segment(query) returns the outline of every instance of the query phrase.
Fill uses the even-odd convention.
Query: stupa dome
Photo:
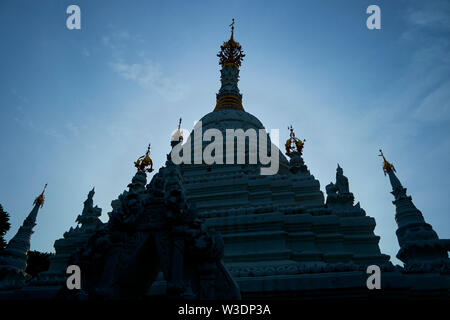
[[[207,130],[214,129],[220,131],[223,141],[223,163],[226,164],[226,159],[227,143],[226,139],[227,135],[227,130],[234,130],[235,134],[240,129],[246,134],[249,129],[253,129],[256,135],[257,139],[256,138],[257,145],[253,146],[249,146],[249,138],[246,136],[245,143],[245,164],[249,166],[249,152],[258,152],[260,145],[260,137],[259,130],[263,130],[268,133],[261,122],[253,115],[243,110],[235,109],[223,109],[219,110],[216,110],[207,114],[202,117],[191,132],[186,142],[191,145],[192,164],[194,160],[195,149],[193,141],[195,134],[195,130],[200,130],[200,122],[201,126],[202,137],[204,137]],[[284,172],[288,165],[288,161],[284,155],[276,145],[271,145],[271,137],[267,136],[267,150],[268,154],[276,150],[279,154],[280,173]],[[202,152],[211,142],[209,141],[203,141]],[[235,138],[234,147],[234,152],[236,155],[236,150],[239,140]],[[261,165],[258,159],[258,164],[255,164],[257,168]],[[237,160],[233,163],[236,164]]]

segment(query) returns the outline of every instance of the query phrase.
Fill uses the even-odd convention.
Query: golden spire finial
[[[137,159],[134,163],[135,167],[139,170],[137,171],[147,172],[149,173],[153,171],[153,164],[151,159],[149,155],[150,155],[150,148],[151,144],[149,142],[148,148],[145,154]]]
[[[45,201],[45,199],[44,195],[47,185],[47,183],[46,183],[43,190],[40,195],[36,197],[33,203],[33,205],[40,205],[40,207],[42,207]]]
[[[303,141],[295,137],[295,133],[293,128],[292,125],[287,127],[289,131],[290,129],[290,136],[287,140],[285,144],[286,151],[286,155],[290,156],[293,152],[298,152],[301,156],[304,145],[304,142],[306,142],[305,138]]]
[[[232,65],[238,68],[241,66],[241,63],[245,55],[240,44],[233,39],[234,33],[234,17],[231,24],[230,23],[231,29],[231,35],[230,39],[226,42],[224,42],[219,53],[216,55],[220,58],[219,63],[222,67],[228,65]]]
[[[392,171],[396,172],[394,165],[388,162],[385,157],[381,149],[379,149],[380,152],[379,157],[380,155],[383,159],[383,169],[385,176],[389,171],[393,170]]]

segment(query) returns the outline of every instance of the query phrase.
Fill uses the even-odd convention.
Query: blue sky
[[[185,128],[191,129],[194,122],[213,109],[219,85],[219,67],[216,55],[222,42],[228,38],[231,18],[236,20],[235,38],[241,43],[246,54],[241,70],[240,86],[244,108],[262,121],[266,128],[279,128],[283,139],[288,137],[287,125],[292,124],[298,136],[307,140],[303,156],[311,172],[321,183],[321,190],[333,179],[338,161],[350,182],[350,188],[369,216],[375,217],[382,251],[394,257],[398,249],[395,233],[394,208],[388,179],[382,173],[378,149],[382,147],[388,159],[395,164],[400,179],[427,220],[444,239],[450,236],[448,203],[450,179],[450,54],[450,4],[446,1],[270,1],[48,1],[1,1],[0,6],[0,34],[2,41],[0,56],[0,202],[10,214],[12,226],[7,238],[12,237],[31,209],[34,198],[48,181],[47,200],[39,215],[32,241],[32,250],[53,251],[53,242],[72,226],[90,189],[95,186],[95,203],[103,208],[103,221],[111,209],[110,204],[126,187],[134,173],[133,161],[145,151],[148,142],[152,142],[152,157],[156,167],[162,166],[169,149],[169,137],[181,116]],[[373,3],[381,7],[381,30],[367,30],[365,9]],[[67,30],[66,25],[66,9],[72,3],[81,7],[81,30]]]

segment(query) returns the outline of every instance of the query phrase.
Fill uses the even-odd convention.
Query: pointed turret
[[[326,204],[329,208],[335,209],[335,212],[342,209],[347,209],[345,210],[353,209],[354,197],[353,193],[350,192],[349,187],[349,182],[347,177],[343,174],[343,170],[338,163],[337,165],[336,174],[336,183],[331,183],[326,186],[327,197]],[[364,215],[366,213],[359,206],[358,202],[356,209]]]
[[[171,146],[172,148],[178,144],[178,143],[182,143],[184,138],[183,139],[183,134],[181,128],[182,118],[180,118],[179,121],[177,129],[173,135],[171,137]]]
[[[39,210],[43,206],[45,199],[44,194],[47,184],[46,184],[42,192],[34,201],[34,207],[26,218],[14,237],[10,240],[0,258],[0,268],[5,269],[12,269],[21,273],[26,269],[27,263],[27,253],[30,248],[30,242],[33,229],[36,224],[36,220]]]
[[[242,104],[242,95],[240,92],[237,84],[239,80],[239,68],[245,55],[240,44],[234,40],[234,19],[232,19],[232,24],[230,24],[231,30],[231,35],[230,39],[222,44],[220,52],[216,55],[220,58],[219,63],[222,67],[221,72],[221,87],[216,97],[217,102],[214,111],[226,109],[233,109],[244,110]]]
[[[76,218],[76,222],[81,225],[81,230],[94,230],[98,228],[102,223],[99,218],[101,215],[102,209],[97,206],[93,207],[93,197],[95,193],[95,187],[88,194],[87,198],[84,202],[84,207],[81,215]]]
[[[133,176],[131,183],[128,184],[128,190],[126,190],[111,202],[112,211],[108,213],[109,218],[108,227],[120,225],[125,217],[135,214],[138,211],[142,210],[142,202],[147,196],[146,188],[147,182],[147,172],[150,173],[153,171],[153,165],[150,156],[150,143],[149,145],[146,154],[138,158],[139,159],[133,163],[137,169],[137,173]]]
[[[144,190],[147,183],[147,177],[146,173],[150,173],[153,172],[153,163],[150,157],[150,148],[151,144],[149,144],[146,152],[144,156],[139,157],[137,161],[134,162],[134,164],[137,169],[137,171],[130,184],[128,184],[129,192],[132,193],[139,193]]]
[[[138,172],[142,172],[144,173],[146,172],[151,173],[153,170],[153,163],[150,157],[150,153],[151,143],[150,145],[149,143],[148,148],[145,154],[137,159],[134,163],[135,167],[137,168]]]
[[[381,149],[379,156],[383,158],[383,170],[389,177],[392,188],[392,193],[395,199],[393,202],[396,208],[395,220],[398,226],[396,233],[400,248],[397,258],[404,262],[406,269],[412,271],[441,271],[448,272],[450,269],[450,261],[447,253],[450,248],[450,240],[440,239],[430,224],[426,223],[421,211],[417,209],[413,202],[411,197],[406,194],[407,189],[403,187],[395,172],[395,166],[386,160]]]
[[[101,215],[102,209],[97,206],[94,206],[93,198],[95,194],[95,187],[88,194],[87,198],[84,202],[84,206],[81,214],[77,216],[76,221],[78,224],[77,228],[70,227],[69,231],[64,233],[63,238],[59,239],[54,242],[55,254],[50,259],[50,266],[48,270],[40,274],[39,276],[44,282],[63,283],[66,279],[66,270],[71,257],[76,250],[85,246],[91,236],[96,232],[103,227],[103,223],[99,218]]]
[[[293,128],[292,125],[288,127],[288,130],[290,130],[290,136],[287,140],[285,144],[286,151],[286,155],[290,157],[295,153],[297,153],[301,156],[303,151],[305,139],[303,141],[296,137],[295,133]]]

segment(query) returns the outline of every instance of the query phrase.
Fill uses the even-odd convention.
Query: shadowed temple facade
[[[320,183],[310,172],[302,157],[306,141],[296,137],[294,128],[290,127],[290,135],[281,151],[264,135],[265,129],[260,121],[244,109],[238,84],[240,67],[245,55],[240,44],[234,38],[234,27],[232,23],[231,38],[221,46],[219,54],[221,84],[213,111],[203,116],[188,137],[183,137],[179,126],[172,138],[166,163],[146,181],[154,170],[149,145],[146,153],[135,162],[137,172],[124,192],[112,201],[108,223],[100,221],[101,209],[94,205],[94,189],[90,191],[81,214],[76,219],[78,226],[67,231],[54,245],[56,253],[52,258],[49,270],[30,282],[25,272],[27,252],[39,209],[44,204],[44,192],[36,199],[34,208],[0,257],[0,299],[151,299],[155,297],[170,297],[190,299],[244,299],[363,298],[374,296],[397,298],[420,297],[449,297],[450,279],[449,240],[440,239],[414,204],[396,174],[395,168],[380,151],[384,172],[389,178],[394,198],[396,229],[400,249],[397,256],[405,265],[393,266],[388,255],[381,253],[379,246],[380,237],[374,233],[376,223],[354,199],[344,169],[337,165],[335,182],[326,185],[326,195],[320,189]],[[228,141],[215,141],[217,146],[223,145],[225,152],[214,151],[215,162],[201,160],[201,155],[210,145],[202,139],[200,146],[195,146],[196,135],[206,136],[211,132],[226,137],[230,130],[256,133],[256,141],[263,139],[270,157],[276,156],[278,163],[277,174],[260,174],[270,164],[250,161],[256,152],[252,148],[250,135],[240,141],[237,137],[231,148]],[[81,271],[81,290],[69,290],[66,286],[68,265],[78,265]],[[369,290],[367,267],[376,265],[381,273],[381,290]],[[175,151],[188,161],[177,163],[172,156]],[[245,151],[241,160],[236,154],[240,146]],[[231,154],[234,165],[226,160]]]

